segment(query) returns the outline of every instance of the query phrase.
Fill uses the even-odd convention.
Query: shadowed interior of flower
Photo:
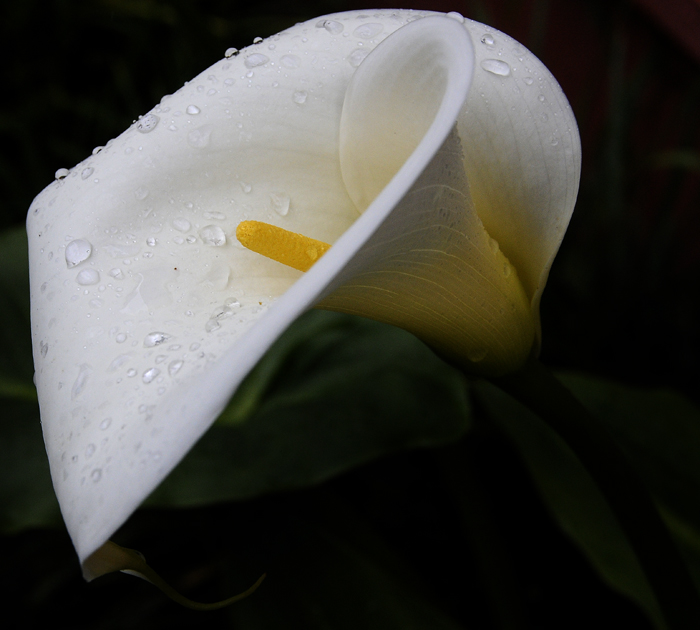
[[[410,10],[336,14],[298,25],[214,65],[39,195],[28,215],[34,356],[43,428],[56,494],[81,562],[99,549],[216,419],[245,375],[296,317],[313,306],[359,314],[405,327],[450,359],[489,375],[516,369],[533,350],[538,332],[537,302],[572,210],[578,179],[579,151],[575,122],[556,82],[540,62],[509,38],[480,24]],[[488,71],[492,39],[499,41],[510,73]],[[504,185],[483,217],[480,206],[498,181],[529,177],[529,181]],[[484,138],[503,156],[481,155]],[[526,90],[532,72],[541,78],[535,91]],[[535,166],[519,164],[516,155],[525,155]],[[555,130],[557,145],[543,143]]]

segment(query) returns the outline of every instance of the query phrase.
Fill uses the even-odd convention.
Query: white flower
[[[313,304],[376,318],[408,328],[446,357],[482,374],[501,374],[518,368],[539,344],[538,306],[547,275],[568,223],[578,188],[580,149],[575,121],[561,89],[542,63],[509,36],[456,15],[384,10],[331,15],[298,25],[220,61],[167,98],[107,146],[58,178],[35,199],[28,216],[34,357],[44,433],[54,484],[66,524],[82,561],[102,545],[170,471],[213,422],[245,375],[288,324]],[[325,254],[301,242],[315,265],[304,274],[243,247],[235,237],[238,225],[246,221],[262,221],[334,246]],[[284,235],[271,239],[283,258],[299,243]]]

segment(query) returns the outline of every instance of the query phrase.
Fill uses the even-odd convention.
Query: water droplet
[[[144,343],[143,342],[144,347],[154,347],[159,345],[167,341],[171,338],[171,335],[163,332],[152,332],[145,336]]]
[[[234,314],[232,309],[228,306],[224,306],[216,308],[212,315],[212,319],[221,320],[230,317]]]
[[[85,454],[85,458],[89,458],[95,453],[96,449],[96,448],[95,444],[91,443],[86,447]]]
[[[241,182],[240,185],[244,193],[250,193],[252,190],[252,185],[250,184],[245,183]]]
[[[259,53],[254,53],[245,58],[244,62],[245,66],[250,69],[261,66],[265,65],[269,61],[269,57],[263,54]]]
[[[100,278],[99,272],[93,269],[84,269],[78,274],[76,278],[76,282],[80,285],[85,286],[93,285],[99,282]]]
[[[446,17],[452,18],[460,23],[464,23],[464,17],[459,12],[451,11],[446,14]]]
[[[210,140],[210,136],[213,130],[213,125],[204,125],[189,132],[187,137],[187,141],[189,145],[195,148],[203,148],[209,145]]]
[[[531,85],[534,83],[534,79],[531,77],[525,77],[523,80],[526,85]]]
[[[48,352],[49,347],[48,343],[44,343],[42,340],[40,343],[40,353],[43,359],[44,358],[45,358]]]
[[[490,47],[494,45],[495,41],[492,35],[488,34],[486,34],[481,37],[480,41],[484,44]]]
[[[116,371],[127,362],[130,360],[130,355],[123,354],[118,356],[112,361],[106,371],[111,373]]]
[[[93,482],[97,483],[98,482],[99,482],[102,476],[102,470],[98,468],[98,469],[93,470],[93,471],[90,476]]]
[[[160,373],[160,369],[153,367],[145,371],[142,376],[142,380],[144,384],[150,384]]]
[[[140,187],[134,190],[134,196],[139,200],[143,200],[148,196],[149,192],[148,190],[142,187]]]
[[[146,241],[146,244],[150,247],[155,247],[157,244],[157,239],[154,237],[148,237]]]
[[[100,424],[100,430],[104,430],[108,429],[111,424],[113,418],[109,417],[103,420]]]
[[[538,94],[538,99],[540,102],[544,102],[545,100],[545,96],[541,94],[539,96]]]
[[[325,28],[329,33],[338,35],[340,33],[344,30],[344,26],[339,22],[332,20],[321,20],[316,23],[316,28]]]
[[[137,370],[133,368],[131,368],[127,371],[127,375],[128,377],[132,377],[136,376],[137,372]]]
[[[206,245],[215,246],[222,246],[226,244],[226,235],[220,226],[210,225],[201,229],[199,233],[202,240]]]
[[[226,215],[224,213],[217,211],[208,211],[203,213],[204,218],[214,220],[219,220],[221,221],[226,219]]]
[[[262,42],[263,40],[263,38],[261,37],[255,37],[253,40],[253,44],[257,44]]]
[[[158,364],[163,363],[168,357],[165,355],[158,355],[155,359],[155,363]]]
[[[108,275],[116,279],[122,279],[123,277],[123,273],[121,269],[119,268],[112,268],[108,273]]]
[[[117,343],[123,343],[126,341],[127,337],[128,336],[124,333],[120,333],[116,335],[115,339]]]
[[[191,104],[186,108],[186,113],[192,115],[196,115],[200,113],[201,112],[200,108],[195,105]]]
[[[350,54],[347,58],[348,63],[353,67],[358,67],[369,53],[369,51],[364,49],[357,49],[350,53]]]
[[[234,297],[230,297],[232,298],[227,298],[224,302],[225,305],[231,307],[235,307],[237,308],[241,306],[239,300]]]
[[[367,23],[359,26],[353,31],[353,35],[359,38],[364,39],[371,39],[383,31],[384,27],[382,24],[376,23]]]
[[[479,348],[468,351],[468,359],[472,362],[476,363],[480,362],[484,360],[488,353],[488,348]]]
[[[68,169],[64,168],[59,168],[55,173],[55,179],[57,180],[61,180],[68,176],[70,172]]]
[[[204,329],[208,332],[212,332],[220,328],[221,324],[215,319],[210,319],[206,324]]]
[[[290,206],[290,198],[287,194],[283,193],[270,193],[271,206],[274,211],[281,216],[285,216],[288,214]]]
[[[136,124],[136,129],[141,133],[148,133],[154,129],[157,125],[159,121],[159,117],[153,114],[147,114],[138,120]]]
[[[88,364],[82,364],[79,368],[79,373],[71,389],[71,399],[73,400],[79,396],[84,390],[92,371],[92,367]]]
[[[238,52],[239,52],[237,48],[231,47],[232,48],[228,48],[225,52],[225,58],[229,59],[238,54]]]
[[[280,64],[285,67],[289,69],[294,69],[299,67],[301,63],[301,59],[295,55],[288,54],[284,55],[280,58]]]
[[[553,135],[550,141],[551,146],[557,146],[559,142],[557,138],[554,136]]]
[[[501,60],[493,59],[486,59],[481,61],[480,65],[486,71],[499,76],[509,76],[511,72],[510,66],[505,62]]]
[[[66,247],[65,252],[65,257],[68,268],[74,267],[88,259],[92,252],[92,245],[87,240],[81,239],[72,240]]]
[[[292,99],[295,103],[299,104],[303,104],[306,102],[307,98],[308,95],[306,91],[295,91],[293,94]]]
[[[509,263],[505,262],[503,266],[503,275],[506,279],[507,278],[511,275],[511,267]]]
[[[84,168],[81,173],[81,178],[84,180],[88,179],[93,173],[95,168],[89,167]]]
[[[195,342],[190,345],[189,350],[193,352],[199,349],[200,348],[200,344],[196,342]]]
[[[92,155],[96,155],[102,151],[104,147],[102,146],[95,146],[92,151]]]
[[[177,230],[183,233],[189,231],[191,227],[191,223],[187,219],[181,218],[175,218],[172,222],[172,226]]]
[[[494,255],[498,253],[499,249],[499,245],[497,241],[489,236],[489,246],[491,250]]]
[[[168,368],[168,372],[170,376],[174,376],[182,367],[185,361],[181,360],[174,360],[169,364]]]

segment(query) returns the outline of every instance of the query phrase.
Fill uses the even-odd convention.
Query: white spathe
[[[28,214],[34,356],[44,435],[59,504],[81,561],[103,544],[179,461],[216,418],[238,385],[281,332],[301,313],[320,301],[322,306],[376,317],[408,328],[450,358],[489,375],[518,368],[538,342],[538,303],[548,272],[571,215],[578,186],[580,147],[575,121],[561,89],[546,68],[516,41],[482,24],[428,12],[383,10],[335,14],[302,23],[217,63],[161,103],[103,149],[62,175],[36,198]],[[305,275],[242,248],[235,239],[236,226],[243,220],[261,220],[335,245]]]

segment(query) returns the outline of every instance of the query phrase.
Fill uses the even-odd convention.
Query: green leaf
[[[0,312],[0,398],[17,398],[25,400],[36,400],[32,379],[34,374],[31,341],[28,260],[26,231],[22,228],[17,228],[0,233]]]
[[[680,394],[666,390],[641,390],[596,378],[575,374],[560,374],[559,378],[589,410],[604,423],[655,496],[662,515],[681,548],[698,584],[700,584],[700,509],[697,498],[700,494],[700,410]],[[663,627],[655,601],[639,565],[616,520],[591,478],[564,442],[537,417],[489,383],[480,382],[475,385],[476,396],[489,414],[513,440],[551,512],[562,528],[581,549],[606,582],[638,603],[659,627]]]
[[[0,233],[0,378],[0,398],[4,398],[0,426],[0,531],[7,533],[31,527],[52,526],[61,522],[58,506],[52,487],[42,436],[35,388],[32,381],[33,373],[29,311],[29,289],[26,233],[22,227]]]
[[[463,379],[410,334],[395,328],[351,316],[315,311],[302,316],[272,348],[243,384],[221,417],[147,502],[152,505],[185,506],[243,498],[315,484],[353,467],[399,449],[436,445],[459,438],[469,427],[469,409]]]
[[[615,518],[590,476],[570,449],[544,422],[526,408],[490,383],[479,381],[474,386],[476,397],[487,413],[513,441],[530,473],[535,484],[555,519],[563,530],[581,549],[602,578],[609,586],[629,597],[644,609],[661,629],[661,617],[652,593],[633,552]]]

